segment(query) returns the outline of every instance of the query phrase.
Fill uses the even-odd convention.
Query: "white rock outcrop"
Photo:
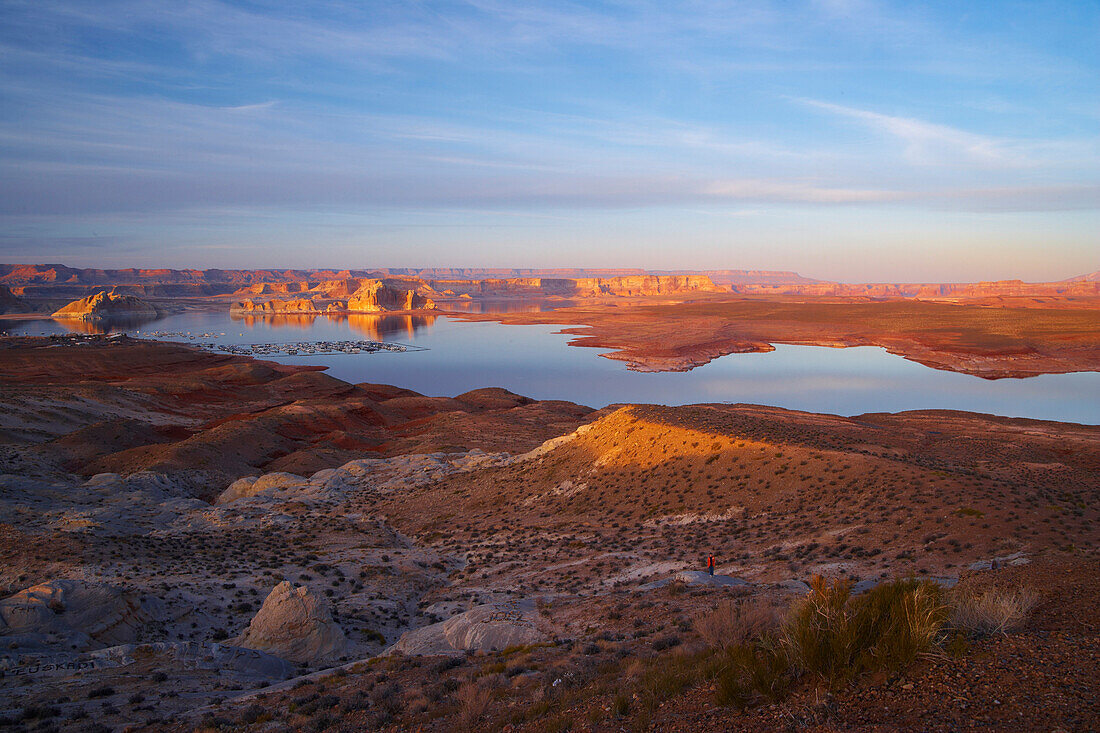
[[[143,598],[132,592],[114,586],[77,580],[56,579],[25,589],[0,601],[0,636],[22,636],[26,642],[36,637],[64,638],[68,647],[85,650],[139,641],[142,630],[160,615],[161,605],[157,599]]]
[[[549,635],[539,628],[535,604],[529,600],[480,605],[444,621],[405,633],[386,653],[399,653],[407,655],[431,655],[460,653],[468,650],[481,651],[500,651],[512,646],[544,642],[549,639]]]
[[[282,581],[272,590],[247,628],[240,636],[227,642],[232,645],[268,652],[291,661],[307,664],[315,664],[332,661],[344,653],[347,643],[343,630],[332,618],[327,602],[304,586],[295,588],[289,581]]]

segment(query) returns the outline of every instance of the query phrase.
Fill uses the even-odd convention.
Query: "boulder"
[[[973,571],[992,570],[997,570],[1007,566],[1015,566],[1024,565],[1030,563],[1030,559],[1021,552],[1017,552],[1006,556],[977,561],[969,565],[968,569]]]
[[[343,654],[347,644],[344,632],[332,618],[327,601],[321,596],[317,596],[304,586],[295,588],[287,581],[283,581],[273,589],[245,631],[235,639],[228,641],[232,645],[268,652],[291,661],[307,664],[324,663],[338,658]]]
[[[809,585],[803,581],[795,579],[789,579],[776,583],[776,587],[784,591],[799,594],[808,594],[811,589]]]

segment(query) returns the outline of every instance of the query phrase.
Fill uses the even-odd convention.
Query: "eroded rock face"
[[[334,660],[343,654],[347,643],[342,629],[332,618],[327,602],[304,586],[294,588],[289,581],[282,581],[272,590],[244,633],[228,643],[238,646],[268,652],[291,661],[308,664],[315,664]]]
[[[111,291],[103,291],[70,303],[51,315],[55,318],[88,321],[99,321],[114,318],[155,318],[158,314],[157,310],[147,302],[134,296],[121,294],[112,289]]]
[[[63,640],[71,648],[86,650],[139,641],[142,629],[160,615],[160,603],[155,599],[143,598],[122,588],[78,580],[57,579],[28,588],[0,601],[0,636],[21,637],[21,642],[33,644],[36,638],[44,642],[50,637]]]
[[[303,314],[320,314],[324,312],[314,301],[304,298],[299,299],[262,301],[247,299],[235,303],[229,311],[233,314],[258,315]]]
[[[374,312],[434,309],[436,304],[430,299],[420,295],[414,290],[406,289],[382,280],[367,280],[348,298],[347,307],[348,312]]]
[[[360,281],[336,281],[343,286],[323,291],[328,296],[338,293],[347,298],[328,301],[324,299],[312,300],[307,298],[262,300],[246,299],[235,303],[230,310],[231,314],[242,315],[288,315],[293,314],[318,315],[340,313],[368,313],[435,309],[435,303],[400,281],[364,280]],[[350,294],[345,291],[358,285]]]

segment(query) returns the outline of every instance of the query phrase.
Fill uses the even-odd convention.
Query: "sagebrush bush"
[[[1022,628],[1031,612],[1038,603],[1038,596],[1030,589],[1000,589],[994,588],[982,592],[960,591],[952,595],[952,623],[958,628],[977,635],[986,635],[1016,631]]]

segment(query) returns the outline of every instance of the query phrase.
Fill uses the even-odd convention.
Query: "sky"
[[[1100,269],[1100,2],[879,2],[875,0],[635,2],[380,1],[278,2],[263,0],[0,0],[0,261],[94,267],[637,267],[649,269],[776,269],[841,281],[1057,280]]]

